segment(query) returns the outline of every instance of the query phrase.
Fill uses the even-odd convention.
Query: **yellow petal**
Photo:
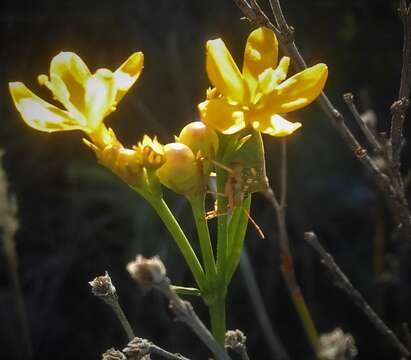
[[[290,62],[290,57],[282,57],[276,69],[269,68],[260,74],[258,78],[258,86],[260,91],[264,94],[270,93],[271,91],[283,81],[284,81],[287,75],[288,70]]]
[[[212,84],[226,97],[239,103],[243,103],[246,98],[246,88],[241,74],[230,53],[221,39],[218,39],[207,41],[206,70],[207,70],[208,76]]]
[[[114,99],[115,93],[113,73],[109,70],[105,69],[99,69],[96,73],[89,78],[86,83],[85,104],[85,111],[88,127],[93,130],[99,127],[107,113],[111,111],[114,104]]]
[[[244,112],[240,108],[230,104],[223,99],[214,99],[210,100],[207,100],[199,104],[198,107],[202,121],[207,125],[225,134],[232,134],[243,129],[246,125]]]
[[[13,82],[9,84],[9,89],[15,105],[17,109],[20,113],[24,121],[30,126],[40,131],[49,132],[80,129],[83,130],[83,128],[76,119],[70,116],[70,114],[43,100],[30,91],[22,82]]]
[[[87,81],[91,74],[87,66],[79,56],[71,52],[61,52],[52,59],[50,66],[50,89],[58,100],[70,111],[70,103],[81,113],[83,113],[85,108],[84,98],[85,96],[85,86]]]
[[[252,94],[254,93],[257,87],[258,79],[259,75],[267,69],[275,67],[277,63],[278,51],[278,41],[273,31],[265,27],[260,27],[249,34],[245,49],[243,67],[243,74]]]
[[[290,122],[279,115],[275,114],[276,115],[269,116],[261,121],[254,121],[252,125],[256,130],[274,137],[282,137],[287,136],[291,134],[295,131],[302,126],[301,123],[294,123]]]
[[[325,84],[329,70],[325,64],[318,64],[298,73],[285,81],[278,86],[262,101],[264,105],[263,106],[270,109],[272,113],[284,113],[294,111],[306,106],[316,99],[320,94]]]
[[[115,100],[116,104],[117,104],[133,84],[136,82],[140,75],[143,68],[144,60],[144,56],[142,52],[135,52],[114,72],[115,84],[117,91]]]

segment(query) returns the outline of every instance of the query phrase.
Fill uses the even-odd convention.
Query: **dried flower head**
[[[125,354],[120,351],[113,348],[110,348],[102,354],[102,360],[127,360],[127,358]]]
[[[235,350],[240,347],[244,346],[246,341],[246,337],[242,331],[238,329],[234,330],[230,330],[226,332],[225,337],[225,347]]]
[[[137,255],[135,260],[127,264],[127,270],[130,274],[132,278],[138,282],[141,287],[145,290],[149,289],[156,284],[161,283],[165,279],[166,275],[166,271],[165,267],[163,263],[158,256],[155,256],[150,258],[146,258],[141,255]]]
[[[112,296],[116,295],[116,290],[112,283],[110,276],[109,276],[107,271],[106,271],[104,276],[101,276],[97,277],[91,281],[89,283],[92,289],[93,295],[101,297]]]
[[[147,355],[149,355],[151,349],[152,343],[146,339],[138,338],[140,337],[136,337],[128,343],[126,347],[122,350],[127,356],[127,358],[135,359],[136,360],[140,360],[144,359]]]
[[[337,328],[329,333],[324,334],[320,336],[320,340],[319,357],[322,360],[347,360],[354,359],[358,353],[357,349],[355,345],[355,341],[351,334],[343,332],[341,328]]]

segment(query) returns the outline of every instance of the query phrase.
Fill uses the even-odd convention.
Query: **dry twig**
[[[341,270],[335,262],[333,258],[323,247],[319,241],[315,233],[311,232],[305,232],[305,239],[317,252],[320,256],[324,265],[333,277],[337,286],[344,290],[350,298],[365,314],[383,336],[405,357],[409,357],[410,353],[406,347],[401,342],[394,333],[383,321],[368,304],[361,294],[357,291],[346,276]]]
[[[135,336],[130,324],[127,319],[120,305],[116,291],[115,287],[113,285],[110,277],[106,271],[104,276],[97,277],[89,283],[92,289],[92,294],[104,301],[113,310],[121,324],[128,338],[130,342]]]

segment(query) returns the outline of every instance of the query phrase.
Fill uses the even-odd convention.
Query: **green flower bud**
[[[166,160],[164,164],[158,169],[156,173],[162,184],[174,191],[181,194],[188,195],[194,194],[198,191],[201,191],[202,185],[202,177],[200,176],[201,172],[192,150],[186,145],[182,143],[170,143],[164,146],[164,155]]]
[[[186,145],[191,149],[196,157],[200,151],[200,156],[210,159],[214,159],[217,153],[219,145],[219,141],[218,136],[214,129],[210,128],[202,122],[196,121],[197,122],[192,122],[187,125],[182,129],[178,138],[178,141]]]
[[[125,148],[119,145],[110,145],[102,149],[99,155],[99,162],[107,167],[128,184],[133,187],[138,187],[142,185],[144,178],[144,172],[140,160],[141,156],[138,151]]]

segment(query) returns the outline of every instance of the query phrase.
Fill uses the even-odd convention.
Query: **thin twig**
[[[411,63],[411,10],[410,12],[411,5],[407,7],[406,0],[400,0],[400,5],[398,10],[403,26],[404,39],[403,44],[402,65],[400,85],[398,99],[391,107],[392,114],[390,140],[391,140],[391,155],[393,164],[399,171],[400,163],[400,155],[403,139],[403,126],[407,109],[409,105],[409,95],[411,83],[411,69],[410,71]]]
[[[240,268],[244,281],[245,288],[249,295],[260,326],[262,330],[262,333],[266,340],[267,345],[272,353],[272,357],[277,360],[287,360],[289,357],[278,337],[271,323],[258,285],[246,249],[243,249],[240,260]]]
[[[138,255],[135,261],[131,262],[127,265],[127,269],[131,276],[144,288],[152,287],[160,292],[169,299],[171,308],[179,320],[185,323],[200,339],[211,351],[218,360],[231,360],[225,350],[216,340],[196,314],[191,304],[187,301],[183,301],[173,289],[170,281],[166,274],[166,270],[164,265],[158,257],[148,258]]]
[[[281,193],[279,202],[274,192],[270,187],[264,194],[275,209],[279,235],[279,244],[281,256],[281,271],[285,282],[293,302],[295,306],[314,352],[317,354],[319,343],[319,337],[310,313],[306,305],[304,297],[296,277],[293,258],[291,253],[286,225],[286,208],[287,186],[287,160],[286,141],[283,137],[281,147],[280,184]]]
[[[411,240],[411,213],[403,192],[399,191],[393,184],[390,178],[382,172],[373,159],[360,144],[346,125],[344,117],[334,106],[323,91],[318,98],[317,102],[325,114],[332,122],[354,155],[363,165],[374,179],[385,196],[390,209],[397,224],[403,227],[404,233],[407,240]],[[233,0],[251,23],[257,26],[265,26],[273,30],[280,42],[280,46],[286,55],[291,57],[293,67],[298,71],[304,70],[307,66],[300,52],[296,46],[294,40],[294,29],[288,25],[282,12],[280,4],[278,0],[271,0],[273,9],[275,10],[274,15],[278,27],[271,22],[267,16],[258,5],[255,0]],[[289,29],[285,34],[279,29]]]
[[[333,258],[323,247],[319,241],[315,233],[311,232],[306,232],[304,237],[307,242],[317,251],[321,258],[324,265],[335,279],[335,283],[343,290],[345,291],[350,298],[365,314],[383,336],[404,356],[409,357],[410,353],[406,347],[401,342],[394,333],[382,320],[368,304],[362,296],[354,287],[346,276],[341,270],[335,262]]]
[[[119,302],[118,297],[116,290],[111,281],[111,279],[107,272],[104,276],[96,277],[93,281],[89,282],[92,289],[92,293],[106,303],[113,311],[117,317],[121,324],[130,342],[135,336],[134,333],[128,320],[123,311]]]
[[[374,153],[382,153],[382,148],[374,133],[363,120],[360,115],[354,102],[354,95],[351,93],[347,93],[343,95],[343,98],[348,107],[357,123],[361,129],[370,145],[372,146]]]

